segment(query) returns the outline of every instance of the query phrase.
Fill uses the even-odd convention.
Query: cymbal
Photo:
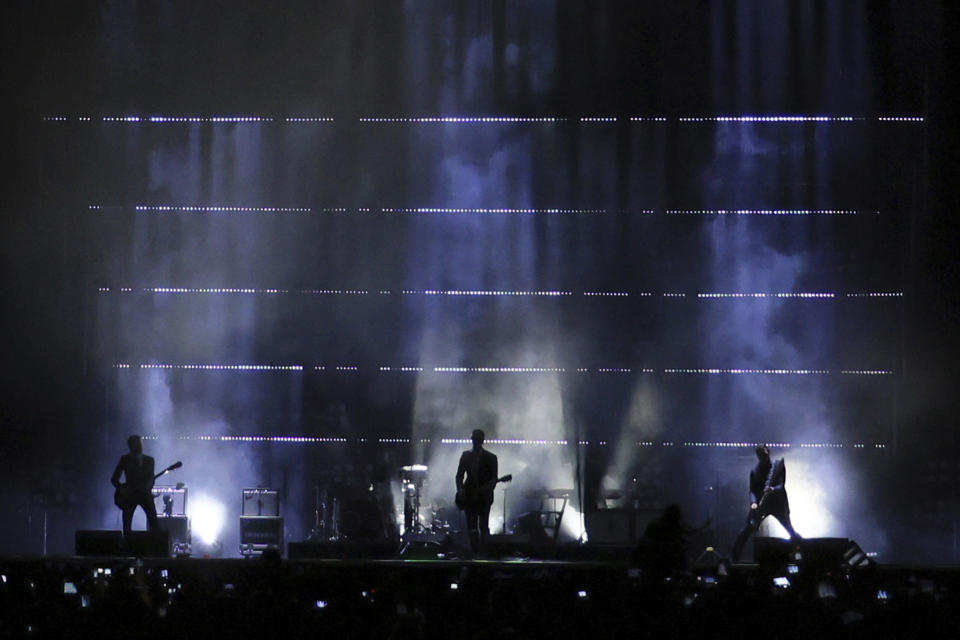
[[[415,464],[411,465],[407,465],[400,467],[400,471],[406,472],[421,473],[425,473],[428,469],[427,465],[419,464]]]

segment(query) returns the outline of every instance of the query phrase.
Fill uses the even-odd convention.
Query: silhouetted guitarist
[[[123,535],[126,539],[130,534],[133,515],[138,505],[146,514],[148,531],[155,531],[159,528],[155,506],[151,492],[155,478],[153,458],[143,454],[142,442],[139,435],[131,435],[127,441],[130,452],[121,456],[111,478],[111,482],[117,490],[115,496],[115,502],[122,510]],[[124,483],[120,483],[121,474],[125,476]]]
[[[802,539],[793,528],[790,518],[789,504],[785,488],[786,471],[783,458],[771,461],[769,447],[761,444],[756,447],[755,452],[758,459],[757,465],[751,470],[749,478],[751,505],[746,524],[736,538],[730,557],[734,562],[738,561],[744,544],[759,527],[764,518],[771,515],[775,517],[787,531],[793,541]]]
[[[485,437],[483,430],[477,429],[472,432],[471,438],[473,445],[472,450],[463,452],[460,459],[456,476],[456,483],[458,494],[458,503],[462,503],[466,516],[467,526],[471,549],[476,554],[483,554],[489,533],[489,513],[494,497],[494,490],[497,480],[498,465],[497,456],[482,447]]]

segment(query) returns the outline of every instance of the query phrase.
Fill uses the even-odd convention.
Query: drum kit
[[[395,538],[399,535],[428,533],[443,534],[452,532],[452,524],[457,513],[453,505],[437,503],[423,504],[424,485],[428,483],[428,466],[421,464],[411,464],[397,469],[393,479],[399,479],[403,501],[403,532],[398,531],[390,479],[361,484],[349,481],[350,465],[333,467],[322,479],[322,483],[314,486],[314,523],[309,539],[313,541],[370,541]]]

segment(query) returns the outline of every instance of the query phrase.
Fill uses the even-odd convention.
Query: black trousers
[[[467,527],[471,550],[475,553],[479,554],[484,553],[486,541],[489,536],[489,515],[492,503],[485,501],[481,501],[464,508],[467,523]]]
[[[734,543],[731,553],[732,561],[738,561],[744,545],[750,537],[756,532],[764,518],[771,516],[775,517],[787,531],[792,540],[800,539],[799,535],[793,528],[790,518],[789,504],[785,490],[780,490],[772,493],[762,500],[758,509],[751,509],[748,514],[746,523],[739,533]]]
[[[149,491],[142,491],[131,495],[131,499],[122,510],[122,518],[123,534],[126,539],[130,535],[133,516],[135,511],[138,506],[142,508],[146,514],[148,531],[154,532],[159,529],[156,510],[152,495]]]

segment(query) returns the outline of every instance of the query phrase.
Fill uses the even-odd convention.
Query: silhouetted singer
[[[738,561],[744,545],[751,535],[755,533],[764,518],[771,515],[775,517],[788,532],[792,541],[800,540],[801,536],[793,529],[790,518],[789,504],[785,487],[786,470],[783,458],[771,461],[769,448],[765,445],[758,445],[755,450],[759,462],[750,472],[749,481],[751,504],[746,523],[734,542],[731,554],[731,558],[734,562]]]
[[[462,452],[456,476],[457,496],[457,505],[463,509],[466,515],[468,533],[471,549],[476,554],[484,554],[486,541],[489,535],[489,512],[494,499],[494,488],[497,482],[498,465],[497,456],[482,447],[486,436],[482,430],[477,429],[472,432],[471,438],[473,445],[471,450]]]
[[[146,514],[148,531],[155,531],[159,529],[156,510],[151,491],[154,485],[155,475],[155,464],[153,458],[143,454],[141,436],[131,435],[127,441],[129,452],[121,456],[111,477],[111,482],[116,489],[115,504],[122,509],[123,538],[129,537],[134,512],[137,506],[141,507]],[[124,475],[124,483],[120,483],[120,476]]]

